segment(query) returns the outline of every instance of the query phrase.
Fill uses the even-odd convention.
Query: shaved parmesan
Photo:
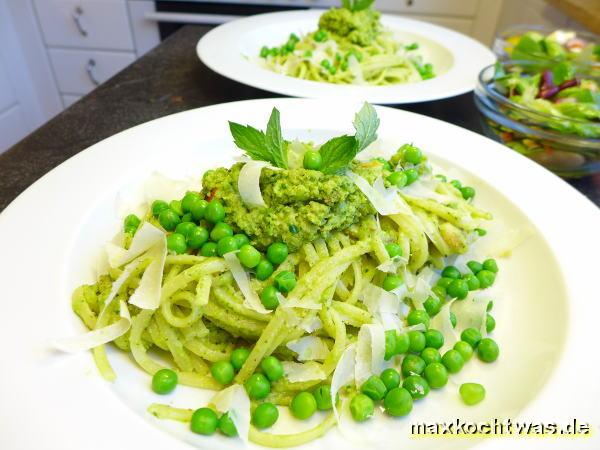
[[[331,398],[335,400],[340,389],[354,381],[354,377],[356,362],[356,344],[350,344],[345,350],[339,360],[333,374],[330,389]],[[333,411],[337,422],[339,423],[340,417],[337,409],[336,400],[332,401],[333,407]]]
[[[408,186],[403,187],[400,191],[400,194],[416,198],[429,199],[437,201],[444,204],[457,200],[454,197],[436,192],[436,189],[439,184],[438,180],[430,177],[428,178],[423,177]]]
[[[268,314],[272,311],[265,309],[258,296],[251,286],[247,272],[243,268],[237,257],[236,252],[230,252],[223,255],[226,264],[244,297],[244,306],[257,312],[263,314]]]
[[[452,308],[452,312],[454,312],[457,318],[457,328],[461,329],[470,328],[474,328],[480,330],[481,334],[485,336],[486,334],[486,319],[487,307],[489,300],[483,298],[481,292],[470,292],[468,297],[464,300],[455,302]]]
[[[54,347],[64,352],[73,353],[90,349],[110,342],[125,334],[129,329],[131,325],[131,318],[127,306],[124,301],[120,301],[119,307],[120,311],[120,318],[116,322],[101,328],[95,329],[74,337],[64,338],[58,339],[53,342]],[[101,310],[98,321],[102,317],[124,283],[135,269],[139,266],[140,261],[136,260],[128,265],[114,282]]]
[[[239,173],[238,182],[238,190],[244,204],[249,208],[262,207],[266,206],[260,188],[260,177],[263,168],[269,166],[267,162],[251,160],[244,164]]]
[[[125,249],[112,243],[108,243],[105,248],[107,253],[109,263],[111,267],[116,268],[126,264],[147,251],[158,243],[165,240],[165,235],[163,231],[145,221],[135,234],[131,242],[129,249]]]
[[[385,343],[385,331],[382,325],[374,324],[365,324],[360,329],[358,335],[356,351],[355,382],[358,386],[362,385],[371,375],[375,374],[379,375],[384,367]]]
[[[291,169],[303,168],[304,155],[306,151],[311,150],[311,146],[302,142],[296,139],[289,143],[287,147],[287,152],[288,168]]]
[[[366,84],[362,68],[360,64],[355,55],[351,54],[350,55],[347,60],[348,64],[348,71],[352,74],[353,78],[351,83],[357,85],[362,85]]]
[[[430,328],[436,329],[441,332],[444,337],[444,348],[452,348],[455,343],[458,339],[450,318],[451,306],[456,300],[454,299],[443,305],[438,314],[431,319]]]
[[[286,377],[289,382],[301,382],[308,381],[323,380],[327,378],[327,376],[323,370],[321,364],[314,361],[310,361],[301,363],[290,361],[282,361],[282,363]]]
[[[389,292],[369,282],[362,291],[359,298],[361,299],[369,311],[374,316],[379,313],[389,313],[400,314],[400,300],[398,296],[392,292]]]
[[[323,325],[321,319],[317,316],[313,316],[315,317],[308,317],[301,322],[299,326],[302,329],[308,333],[311,333],[317,330],[322,329]]]
[[[296,358],[300,361],[312,361],[310,360],[322,361],[327,357],[330,351],[323,339],[315,336],[309,335],[287,343],[286,347],[297,354]]]
[[[300,299],[295,298],[289,299],[284,296],[278,292],[276,295],[279,301],[279,303],[282,307],[287,309],[292,308],[296,308],[312,310],[321,310],[323,305],[318,302],[310,300]]]
[[[494,235],[492,238],[489,234],[481,238],[473,244],[474,250],[481,254],[486,255],[489,257],[505,257],[510,256],[513,250],[522,244],[534,234],[534,230],[530,227],[526,226],[525,227],[504,229],[499,236]]]
[[[234,424],[240,438],[246,443],[248,442],[248,436],[250,428],[250,424],[251,414],[250,409],[251,403],[244,387],[238,384],[235,384],[218,392],[210,401],[220,413],[228,413],[230,418]]]
[[[143,274],[138,287],[130,298],[129,303],[144,309],[156,309],[160,306],[161,298],[161,292],[162,280],[167,252],[166,238],[163,233],[163,238],[148,251],[144,256],[153,259],[145,270]]]
[[[359,189],[367,198],[378,213],[385,216],[410,211],[410,207],[405,203],[397,193],[397,189],[393,188],[386,189],[384,185],[381,177],[377,178],[373,186],[370,185],[366,179],[348,170],[346,174],[355,184]]]
[[[400,266],[408,264],[408,259],[404,257],[400,256],[393,257],[395,258],[390,258],[386,261],[377,266],[377,270],[383,272],[396,274]]]

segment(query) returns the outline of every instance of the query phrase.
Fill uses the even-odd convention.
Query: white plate
[[[198,389],[179,387],[174,394],[163,398],[150,392],[148,377],[124,353],[112,350],[108,353],[119,377],[112,385],[99,378],[89,353],[66,355],[50,351],[49,339],[81,332],[83,327],[70,308],[70,292],[80,283],[91,282],[102,245],[119,229],[120,219],[117,213],[118,199],[130,197],[155,170],[172,177],[200,176],[204,169],[231,164],[238,153],[229,136],[227,120],[263,127],[273,106],[280,108],[285,138],[322,138],[350,131],[353,115],[360,105],[308,100],[271,99],[217,105],[173,115],[127,130],[101,142],[63,163],[24,192],[0,216],[0,275],[0,341],[3,345],[0,390],[0,439],[3,449],[19,450],[42,449],[187,449],[189,443],[210,449],[241,448],[240,441],[216,436],[205,438],[191,434],[183,424],[156,420],[144,411],[153,400],[189,407],[202,406],[209,394]],[[479,135],[427,117],[388,108],[379,108],[381,146],[391,150],[401,143],[410,141],[424,149],[437,164],[456,166],[463,181],[477,188],[477,203],[493,211],[497,219],[488,236],[502,236],[508,227],[532,226],[536,233],[515,251],[511,259],[502,261],[497,283],[506,295],[493,308],[498,324],[494,335],[502,348],[498,362],[487,365],[472,360],[458,379],[480,381],[487,387],[487,399],[477,407],[465,407],[460,401],[454,383],[418,402],[410,417],[397,420],[381,417],[355,428],[362,435],[377,439],[380,448],[426,448],[435,442],[436,448],[465,448],[479,443],[473,439],[417,439],[409,437],[410,423],[458,418],[480,420],[496,417],[564,423],[574,418],[597,425],[600,420],[600,356],[597,335],[600,306],[597,293],[600,211],[566,183],[531,161]],[[336,429],[305,448],[363,448],[357,440],[345,441]],[[518,441],[518,448],[560,448],[564,440],[526,438]],[[569,447],[598,448],[598,432],[592,439],[569,439]],[[483,440],[480,448],[495,449],[506,448],[507,439]]]
[[[214,29],[201,38],[197,46],[197,52],[201,60],[214,71],[233,80],[261,89],[290,96],[313,98],[337,98],[363,100],[380,104],[412,103],[445,98],[471,91],[475,86],[478,72],[495,61],[495,57],[490,50],[475,40],[460,33],[433,24],[391,15],[382,15],[382,24],[395,31],[399,41],[407,43],[417,42],[421,45],[418,51],[424,56],[424,61],[432,63],[438,76],[432,79],[415,83],[381,86],[342,85],[303,80],[275,73],[260,66],[247,57],[255,58],[263,46],[279,46],[286,42],[291,32],[301,35],[316,30],[321,10],[306,10],[263,14],[229,22]]]

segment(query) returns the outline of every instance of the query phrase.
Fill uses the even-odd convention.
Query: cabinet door
[[[46,44],[50,46],[106,49],[111,50],[134,50],[134,47],[125,0],[34,0],[35,5]]]
[[[17,104],[5,111],[0,113],[0,154],[28,134],[29,128],[24,118],[21,106]]]
[[[82,95],[91,91],[98,85],[102,83],[133,62],[135,58],[133,53],[84,50],[56,49],[49,49],[48,51],[56,76],[60,92],[64,94],[77,94]]]

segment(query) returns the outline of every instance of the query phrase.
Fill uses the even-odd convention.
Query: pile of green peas
[[[289,37],[287,42],[280,47],[274,47],[270,48],[266,46],[262,47],[259,54],[261,58],[266,58],[270,56],[276,56],[280,55],[284,56],[293,52],[296,46],[300,39],[295,33],[291,33]]]
[[[455,179],[450,181],[450,184],[460,192],[463,198],[463,199],[467,200],[471,199],[475,197],[476,192],[474,188],[470,186],[463,186],[459,180]],[[435,176],[444,182],[447,182],[447,178],[443,175],[440,174]],[[479,229],[474,230],[481,236],[486,234],[485,230]]]
[[[376,158],[384,164],[384,168],[392,173],[385,178],[390,185],[400,188],[410,185],[418,179],[420,175],[418,167],[419,164],[425,161],[425,159],[420,149],[412,145],[406,144],[401,147],[398,152],[398,157],[393,158],[393,161],[396,165],[401,162],[404,164],[410,164],[414,167],[409,167],[405,169],[394,171],[392,164],[382,158]]]

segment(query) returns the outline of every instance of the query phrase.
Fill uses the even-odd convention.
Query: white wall
[[[545,0],[504,0],[504,4],[501,11],[497,26],[497,31],[500,32],[512,26],[521,24],[536,25],[541,25],[551,27],[570,28],[581,29],[585,30],[585,28],[551,5],[547,4]]]

